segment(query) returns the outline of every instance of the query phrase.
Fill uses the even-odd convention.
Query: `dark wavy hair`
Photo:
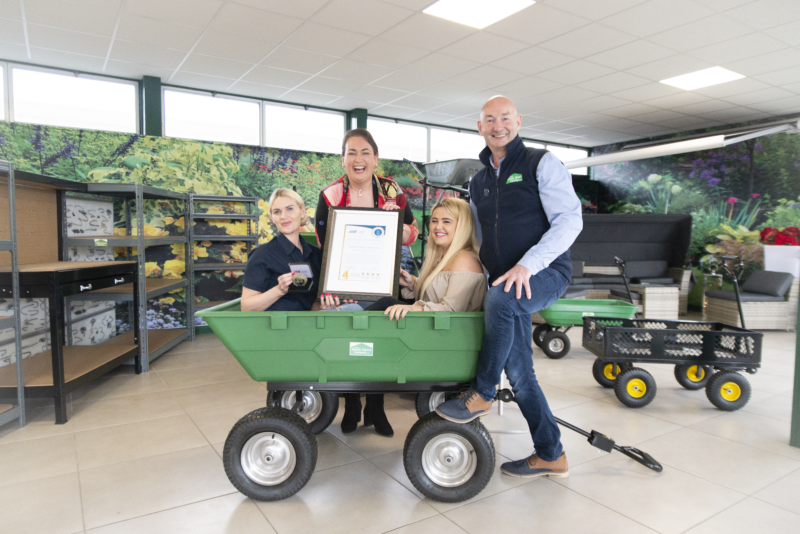
[[[367,141],[372,148],[375,155],[378,155],[378,147],[373,137],[370,133],[366,128],[357,128],[348,131],[344,136],[343,140],[342,149],[342,156],[344,156],[346,151],[346,146],[349,139],[355,137],[360,137]]]

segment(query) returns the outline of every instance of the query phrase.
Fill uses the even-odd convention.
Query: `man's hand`
[[[532,296],[529,281],[532,274],[530,270],[519,264],[518,264],[497,279],[492,285],[493,287],[505,282],[504,292],[509,292],[516,283],[516,298],[520,299],[522,295],[522,289],[524,286],[526,297],[530,300]]]

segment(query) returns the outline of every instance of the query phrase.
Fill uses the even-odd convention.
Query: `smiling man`
[[[501,375],[504,370],[514,391],[516,401],[528,423],[534,444],[534,454],[528,458],[503,464],[500,469],[506,474],[519,477],[567,477],[569,471],[557,424],[535,376],[532,360],[532,337],[531,314],[546,308],[563,295],[571,280],[572,267],[568,250],[582,229],[581,205],[572,185],[571,175],[558,158],[546,151],[526,147],[518,135],[522,120],[513,102],[506,97],[497,96],[488,100],[482,108],[478,129],[488,145],[479,155],[485,167],[473,177],[469,186],[472,208],[479,222],[480,258],[489,273],[490,288],[485,301],[485,334],[475,377],[467,394],[441,404],[435,411],[443,418],[463,424],[489,413]]]

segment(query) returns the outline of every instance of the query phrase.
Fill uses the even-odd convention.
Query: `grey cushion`
[[[584,273],[584,261],[572,260],[572,274],[573,278],[579,278],[583,277]]]
[[[592,285],[592,289],[601,290],[616,290],[625,291],[625,287],[623,283],[618,284],[610,283],[596,283]]]
[[[633,278],[631,281],[635,283],[656,284],[659,285],[677,285],[673,279],[668,277],[654,277],[652,278]]]
[[[624,298],[622,299],[628,300],[628,293],[624,290],[611,290],[609,295]],[[632,290],[631,295],[635,301],[640,300],[641,298],[640,294]]]
[[[742,290],[746,292],[766,295],[778,297],[784,297],[795,278],[789,273],[766,271],[754,271],[742,286]]]
[[[588,296],[588,289],[586,289],[569,287],[562,297],[563,298],[571,299]]]
[[[573,277],[571,283],[573,285],[592,285],[595,281],[591,278],[581,277]]]
[[[742,302],[785,302],[785,298],[772,295],[768,295],[757,293],[753,293],[741,291],[740,296]],[[736,301],[735,291],[707,291],[706,294],[707,298],[715,298],[723,300]]]
[[[604,284],[612,283],[623,284],[624,282],[622,275],[613,275],[601,274],[587,273],[585,276],[592,279],[594,283],[606,283]]]
[[[655,261],[630,261],[626,262],[625,274],[629,279],[638,278],[642,278],[665,277],[668,270],[668,265],[666,261],[657,260]]]

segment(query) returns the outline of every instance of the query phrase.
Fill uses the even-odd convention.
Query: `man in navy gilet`
[[[533,370],[531,314],[548,307],[565,292],[571,280],[570,247],[582,229],[581,205],[572,185],[571,175],[557,157],[546,151],[526,147],[518,135],[522,120],[512,100],[496,95],[482,107],[478,128],[488,145],[479,155],[485,167],[474,176],[469,185],[472,208],[479,222],[480,258],[489,273],[490,288],[485,301],[485,334],[475,377],[467,394],[441,404],[435,411],[444,419],[464,423],[488,414],[502,373],[506,372],[521,411],[528,423],[534,444],[534,454],[528,458],[502,464],[503,473],[520,477],[568,477],[568,464],[560,439],[560,432]]]

